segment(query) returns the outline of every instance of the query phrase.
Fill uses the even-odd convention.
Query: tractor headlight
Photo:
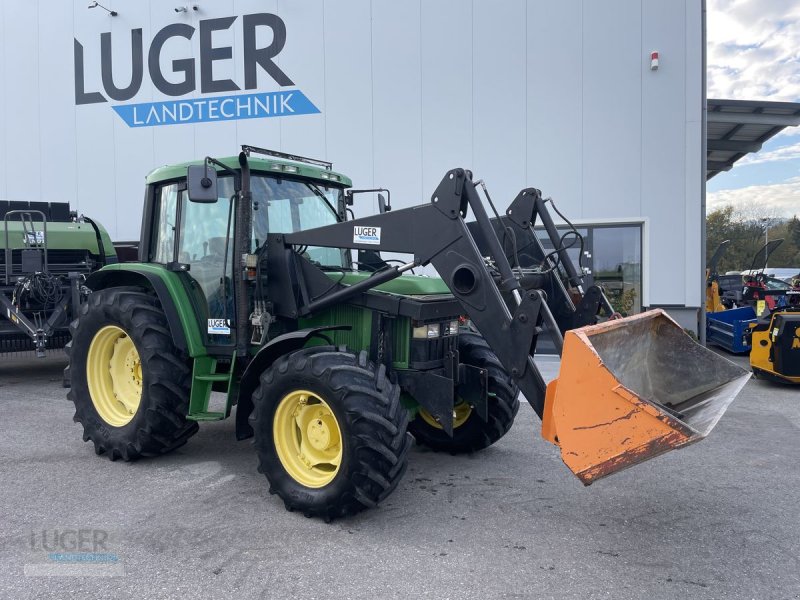
[[[437,324],[431,324],[416,326],[413,329],[413,339],[423,339],[439,337],[440,333],[440,324],[436,323]]]
[[[456,335],[458,332],[459,324],[459,320],[454,320],[443,324],[443,329],[442,336]]]

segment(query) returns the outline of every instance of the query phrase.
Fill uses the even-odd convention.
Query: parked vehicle
[[[47,350],[63,348],[69,339],[68,324],[75,316],[85,278],[103,266],[118,262],[114,247],[102,225],[87,217],[79,217],[64,203],[0,201],[0,215],[3,219],[2,246],[0,253],[0,353],[35,351],[37,356],[44,356]]]
[[[587,485],[606,475],[706,437],[750,375],[695,342],[661,310],[598,323],[598,313],[615,316],[601,289],[584,287],[538,189],[523,189],[502,216],[490,221],[469,170],[448,170],[427,204],[394,211],[382,202],[382,213],[349,221],[346,215],[356,193],[349,179],[321,161],[245,146],[239,156],[159,168],[148,176],[138,263],[110,264],[87,278],[88,298],[71,328],[70,373],[75,416],[97,453],[124,460],[165,453],[184,444],[198,429],[198,422],[227,418],[236,404],[236,435],[240,440],[254,436],[259,468],[288,509],[330,520],[373,506],[392,492],[406,468],[411,438],[440,451],[474,452],[495,443],[509,430],[517,413],[520,390],[542,421],[542,435],[560,448],[563,461]],[[535,220],[541,219],[555,248],[533,268],[518,260],[520,248],[509,241],[533,235]],[[534,361],[537,340],[545,325],[563,359],[558,379],[546,386]],[[414,276],[409,270],[430,263],[442,278]],[[225,393],[224,407],[210,407],[211,390]],[[385,252],[409,253],[414,257],[398,265]],[[555,276],[563,293],[544,295]],[[561,327],[547,302],[560,305]],[[358,263],[349,250],[359,250]]]

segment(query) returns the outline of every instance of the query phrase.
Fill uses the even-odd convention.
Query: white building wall
[[[177,1],[108,0],[104,4],[120,13],[114,18],[100,8],[87,9],[85,1],[42,0],[26,2],[0,1],[0,196],[5,199],[63,201],[104,223],[116,240],[138,238],[144,175],[155,166],[210,155],[232,155],[239,144],[249,143],[331,160],[360,187],[390,187],[396,208],[426,201],[446,169],[464,165],[486,180],[495,199],[506,205],[522,187],[535,186],[557,199],[562,210],[580,221],[641,219],[647,223],[645,304],[701,305],[700,246],[702,51],[701,1],[591,0],[430,0],[413,2],[305,0],[195,0],[200,10],[176,14]],[[143,28],[145,74],[140,91],[129,103],[172,100],[154,87],[147,72],[147,54],[153,35],[167,25],[238,15],[230,29],[213,33],[214,46],[233,46],[233,58],[214,62],[213,77],[234,79],[243,89],[242,14],[274,12],[286,23],[287,43],[275,61],[319,109],[319,114],[207,123],[131,128],[110,108],[119,101],[75,106],[73,37],[84,45],[86,91],[101,91],[100,33],[112,32],[115,84],[122,88],[131,80],[130,30]],[[199,33],[190,40],[175,38],[165,44],[159,63],[169,79],[173,60],[195,57],[199,89]],[[276,91],[282,88],[260,68],[257,91]],[[649,70],[650,50],[662,53],[659,71]],[[261,31],[260,44],[269,44],[269,35]],[[203,98],[198,89],[186,98]],[[245,90],[205,96],[256,92]]]

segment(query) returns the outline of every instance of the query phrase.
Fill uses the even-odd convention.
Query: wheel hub
[[[453,415],[453,428],[456,429],[464,424],[468,420],[472,413],[472,407],[467,403],[462,401],[454,406]],[[423,408],[420,409],[419,416],[429,425],[437,429],[443,429],[441,425],[430,412]]]
[[[342,436],[337,420],[330,407],[319,395],[306,390],[297,390],[286,395],[278,404],[273,420],[273,439],[277,455],[287,473],[298,482],[307,487],[316,488],[323,487],[332,481],[338,472],[342,456]]]
[[[115,325],[109,325],[100,329],[95,335],[90,344],[86,362],[87,380],[90,396],[96,410],[101,419],[111,426],[120,427],[130,422],[138,410],[141,401],[143,378],[143,371],[140,356],[133,341],[123,329]]]
[[[140,358],[135,348],[132,345],[125,354],[125,368],[130,374],[128,378],[133,385],[141,389],[142,381],[142,367]],[[119,345],[122,338],[115,344]]]
[[[316,450],[324,451],[339,443],[336,424],[332,422],[332,415],[324,415],[323,411],[319,411],[318,418],[311,420],[307,429],[307,436],[312,447]]]

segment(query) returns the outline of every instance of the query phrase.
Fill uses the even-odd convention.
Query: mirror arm
[[[242,187],[242,182],[240,173],[230,168],[223,163],[211,157],[206,156],[205,161],[205,167],[207,171],[210,167],[210,164],[213,164],[219,167],[224,171],[228,173],[233,177],[234,181],[234,188],[237,192],[241,191]]]
[[[390,199],[391,195],[389,190],[385,188],[373,188],[369,189],[349,189],[345,191],[345,198],[347,206],[352,206],[354,201],[353,196],[356,194],[367,193],[371,193],[386,192],[387,198],[387,207],[391,210],[391,204]]]

